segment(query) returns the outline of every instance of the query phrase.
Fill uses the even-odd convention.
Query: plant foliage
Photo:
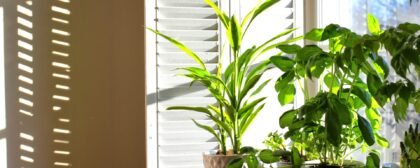
[[[291,29],[281,33],[268,40],[263,44],[246,49],[242,49],[242,43],[246,32],[255,18],[280,0],[270,0],[260,1],[256,7],[240,22],[235,15],[230,16],[218,8],[218,7],[212,0],[204,0],[211,7],[212,7],[223,25],[234,58],[232,62],[225,67],[219,59],[216,75],[207,69],[204,63],[196,53],[180,42],[156,30],[148,29],[170,42],[180,49],[197,62],[200,67],[180,67],[187,72],[181,75],[190,78],[192,83],[197,82],[205,86],[211,94],[217,101],[217,106],[209,105],[206,107],[199,107],[181,106],[169,107],[168,110],[184,110],[193,111],[206,114],[217,126],[217,128],[209,126],[203,125],[193,120],[197,126],[214,135],[219,142],[221,153],[226,154],[229,140],[234,154],[241,154],[241,139],[250,125],[261,110],[263,109],[265,97],[258,96],[258,93],[266,86],[269,81],[261,81],[262,76],[269,68],[269,60],[260,63],[256,63],[256,59],[266,52],[278,46],[299,40],[301,37],[280,41],[279,39],[293,32],[296,29]],[[256,165],[256,158],[252,155],[242,157],[243,160],[239,159],[232,162],[231,166],[246,164],[251,168]]]

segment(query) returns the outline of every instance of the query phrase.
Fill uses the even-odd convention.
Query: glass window
[[[420,12],[417,11],[420,9],[420,2],[414,0],[411,5],[409,0],[339,0],[341,1],[333,0],[319,0],[319,18],[318,23],[319,27],[324,27],[331,23],[336,23],[348,28],[355,32],[362,34],[368,33],[368,30],[366,20],[367,14],[370,13],[377,17],[383,29],[396,26],[401,23],[408,22],[420,24]],[[381,149],[383,163],[390,162],[398,163],[400,159],[400,151],[399,142],[404,138],[404,131],[408,129],[409,123],[419,123],[420,121],[418,115],[414,112],[409,112],[408,122],[396,123],[394,119],[391,107],[387,107],[382,111],[383,121],[382,132],[390,143],[390,149]],[[353,156],[358,160],[364,161],[366,155],[358,153]],[[391,79],[395,77],[391,73],[390,77]],[[384,51],[381,55],[388,55]],[[420,81],[416,83],[419,85]]]

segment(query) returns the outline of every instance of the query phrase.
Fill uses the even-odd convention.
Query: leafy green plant
[[[238,21],[235,15],[231,16],[220,10],[216,4],[211,0],[204,0],[207,4],[213,8],[225,29],[231,52],[234,60],[227,66],[224,72],[222,72],[223,66],[220,58],[217,68],[217,73],[214,74],[206,68],[205,64],[196,53],[180,42],[153,29],[149,30],[164,38],[179,48],[197,62],[200,67],[186,67],[178,68],[186,71],[187,73],[179,75],[190,78],[193,82],[198,82],[205,86],[218,103],[217,105],[209,105],[205,107],[176,106],[167,108],[170,110],[188,110],[206,114],[217,125],[216,129],[210,126],[201,124],[193,120],[196,125],[212,134],[219,141],[221,154],[227,154],[227,148],[229,139],[232,147],[233,154],[241,154],[242,137],[260,111],[263,109],[265,97],[257,97],[258,93],[268,84],[269,80],[260,82],[261,77],[269,68],[269,59],[260,63],[256,63],[257,58],[266,52],[276,48],[276,46],[293,42],[303,38],[301,37],[288,39],[284,41],[277,40],[291,33],[296,29],[290,29],[276,35],[262,44],[246,49],[241,48],[243,40],[248,29],[252,24],[253,20],[268,8],[281,0],[270,0],[260,1],[242,21]],[[248,166],[253,165],[252,157],[246,157],[252,160],[247,160]],[[232,164],[240,163],[236,161]]]
[[[402,168],[414,168],[419,165],[420,165],[420,134],[418,129],[419,125],[417,123],[415,128],[413,128],[413,125],[410,125],[408,132],[406,130],[404,137],[404,142],[400,142],[401,152],[401,164]]]
[[[276,132],[270,132],[264,140],[263,143],[268,149],[275,150],[286,150],[286,145],[284,143],[285,139],[283,138],[283,134],[279,133],[277,132],[279,131],[274,131]]]
[[[376,143],[381,146],[388,147],[388,141],[377,132],[381,129],[382,119],[378,110],[390,99],[378,99],[377,96],[381,89],[389,72],[389,68],[383,57],[379,56],[379,50],[381,46],[381,36],[384,32],[380,28],[378,20],[369,14],[368,19],[368,28],[372,34],[359,35],[348,29],[335,24],[328,25],[323,29],[313,29],[305,35],[305,39],[317,42],[328,41],[328,51],[316,45],[309,45],[302,47],[295,45],[281,45],[278,49],[295,56],[291,58],[282,56],[273,56],[270,61],[285,73],[276,81],[276,89],[279,93],[279,101],[282,105],[293,102],[296,90],[295,81],[304,94],[305,103],[300,107],[286,112],[279,118],[280,128],[289,128],[285,137],[309,146],[314,149],[308,153],[317,153],[313,156],[318,158],[322,164],[342,166],[350,154],[358,150],[371,151],[369,147]],[[301,83],[301,79],[311,79],[318,78],[320,82],[319,93],[313,97],[308,97],[308,91]]]
[[[380,42],[389,53],[391,56],[391,65],[400,79],[393,82],[388,82],[380,87],[376,96],[379,103],[384,104],[388,98],[393,98],[394,102],[392,108],[394,112],[394,116],[396,121],[406,120],[407,116],[407,111],[409,104],[413,104],[417,112],[420,113],[420,91],[415,87],[416,79],[411,79],[409,78],[411,74],[416,74],[413,72],[417,72],[417,76],[420,77],[420,36],[418,33],[420,30],[420,25],[409,23],[404,23],[395,28],[391,28],[383,32],[380,37]]]

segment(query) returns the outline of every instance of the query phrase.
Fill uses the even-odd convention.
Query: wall
[[[29,18],[33,23],[33,29],[30,30],[33,35],[33,40],[29,41],[33,46],[33,51],[28,51],[34,60],[30,65],[33,69],[32,77],[34,82],[32,89],[34,93],[29,99],[34,102],[30,110],[34,116],[25,120],[19,112],[22,108],[18,101],[21,96],[17,89],[21,81],[17,80],[20,73],[16,67],[21,61],[16,55],[22,48],[16,45],[20,37],[16,35],[16,29],[20,26],[16,22],[16,18],[21,15],[16,9],[17,4],[25,5],[26,1],[19,0],[15,1],[7,1],[5,5],[5,26],[6,37],[5,55],[6,59],[7,129],[9,167],[53,167],[59,161],[78,168],[115,168],[146,167],[145,91],[144,24],[144,1],[133,0],[81,1],[74,0],[64,4],[60,0],[37,0],[27,7],[33,11],[33,17]],[[54,87],[56,83],[62,81],[51,77],[55,70],[50,64],[57,59],[50,52],[58,49],[62,49],[69,53],[69,57],[62,60],[72,68],[67,71],[71,78],[65,82],[71,89],[64,93],[70,100],[63,102],[58,102],[50,97],[61,92],[55,93]],[[64,29],[71,34],[66,40],[70,45],[65,48],[50,43],[55,38],[51,31],[54,25],[50,18],[61,15],[51,12],[51,5],[61,5],[72,13],[65,16],[69,23]],[[33,140],[28,142],[20,137],[22,131],[31,133]],[[53,130],[57,128],[65,128],[69,133],[65,135],[58,135]],[[65,138],[69,143],[65,145],[58,145],[53,142],[58,138]],[[24,151],[20,148],[23,143],[33,148],[32,152]],[[69,154],[61,156],[53,152],[58,149],[68,151]],[[64,117],[71,121],[64,124],[56,122]],[[21,155],[29,156],[33,162],[22,160]],[[58,112],[51,108],[58,104],[63,108]]]

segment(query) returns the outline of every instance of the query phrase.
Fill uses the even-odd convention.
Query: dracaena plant
[[[205,107],[177,106],[169,107],[168,110],[188,110],[206,114],[217,126],[217,128],[207,125],[201,124],[194,120],[193,121],[197,126],[211,133],[218,140],[221,154],[227,154],[229,141],[234,154],[241,154],[242,137],[260,111],[264,108],[264,98],[256,95],[268,84],[269,80],[261,82],[260,80],[265,71],[269,70],[269,59],[260,63],[256,63],[256,59],[264,53],[272,49],[281,44],[285,44],[299,40],[301,38],[294,38],[281,41],[278,39],[291,33],[296,29],[289,29],[274,36],[263,44],[246,49],[242,49],[242,43],[248,29],[256,18],[267,9],[280,1],[278,0],[270,0],[260,1],[246,16],[242,21],[239,21],[235,15],[231,16],[220,10],[216,4],[211,0],[204,0],[207,4],[213,8],[226,32],[226,38],[228,39],[233,59],[233,61],[224,68],[220,56],[216,75],[207,69],[204,63],[196,53],[180,42],[153,29],[148,29],[169,41],[188,55],[198,63],[199,67],[182,67],[178,68],[188,72],[180,75],[190,78],[194,82],[198,82],[205,86],[211,94],[217,101],[217,105],[209,105]],[[251,165],[257,162],[253,161]]]
[[[360,149],[371,152],[372,158],[378,155],[368,147],[376,143],[381,146],[388,147],[388,141],[379,134],[381,127],[382,119],[379,110],[385,102],[378,103],[377,95],[387,76],[389,67],[379,54],[381,34],[378,21],[370,14],[367,21],[372,34],[359,35],[348,29],[335,24],[329,25],[322,29],[313,29],[305,35],[305,39],[317,42],[328,41],[328,49],[324,50],[318,45],[307,45],[303,47],[295,45],[284,45],[278,46],[282,51],[294,56],[293,58],[282,56],[275,56],[270,59],[272,63],[285,72],[277,81],[276,89],[279,93],[279,101],[282,105],[293,102],[296,90],[295,81],[304,94],[304,105],[286,112],[279,119],[281,128],[288,128],[285,137],[300,143],[307,144],[316,155],[322,164],[338,165],[342,166],[351,153]],[[308,89],[301,84],[300,79],[319,78],[319,93],[313,97],[308,97]],[[301,149],[301,155],[305,154],[305,149]],[[312,141],[307,142],[308,138]]]

